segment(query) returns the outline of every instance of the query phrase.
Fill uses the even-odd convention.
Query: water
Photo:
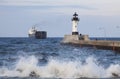
[[[96,49],[89,47],[79,47],[67,45],[61,45],[60,42],[63,39],[61,38],[56,38],[40,39],[20,38],[0,38],[0,78],[5,79],[33,79],[56,78],[101,78],[113,78],[120,77],[120,54],[119,54],[114,51],[106,50]]]

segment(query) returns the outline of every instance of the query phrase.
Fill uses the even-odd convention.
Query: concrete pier
[[[87,36],[86,38],[87,35],[80,36],[78,35],[65,35],[64,38],[61,43],[64,44],[69,44],[76,45],[82,47],[86,46],[89,47],[94,47],[95,48],[108,50],[119,51],[120,53],[120,41],[116,41],[102,40],[90,40]]]

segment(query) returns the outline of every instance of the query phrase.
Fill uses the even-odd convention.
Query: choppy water
[[[117,53],[113,51],[108,50],[104,50],[96,49],[88,47],[78,47],[67,45],[61,45],[60,42],[63,39],[61,38],[57,38],[39,39],[19,38],[0,38],[0,78],[7,79],[30,79],[49,78],[109,78],[120,77],[120,54]]]

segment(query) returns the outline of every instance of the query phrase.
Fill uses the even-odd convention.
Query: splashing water
[[[115,54],[115,52],[106,50],[100,50],[92,48],[86,48],[73,46],[67,45],[61,45],[60,43],[61,39],[59,38],[50,38],[43,40],[32,39],[24,38],[2,38],[4,39],[0,39],[0,78],[6,79],[31,79],[31,77],[35,78],[36,79],[36,77],[39,78],[105,78],[120,77],[120,54]]]
[[[57,60],[49,60],[49,61],[45,66],[41,66],[38,64],[38,60],[35,56],[31,56],[27,58],[21,57],[20,59],[15,65],[13,69],[9,69],[4,67],[2,68],[0,68],[0,76],[15,77],[27,77],[32,76],[46,78],[75,78],[87,77],[90,78],[104,78],[115,77],[115,76],[119,77],[120,75],[120,65],[116,64],[117,65],[110,65],[110,67],[106,68],[104,68],[101,66],[97,64],[96,65],[96,61],[95,58],[91,57],[87,58],[85,62],[86,63],[82,63],[79,61],[69,61],[69,62]]]

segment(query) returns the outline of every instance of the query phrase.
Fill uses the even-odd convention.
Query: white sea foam
[[[27,58],[21,57],[19,61],[16,63],[15,68],[11,69],[5,68],[6,67],[0,68],[0,76],[17,77],[26,77],[31,76],[44,77],[48,78],[49,77],[54,78],[52,77],[57,78],[78,78],[82,77],[97,78],[106,78],[113,77],[118,76],[116,77],[120,76],[120,65],[116,64],[117,65],[110,65],[110,67],[106,68],[106,69],[96,63],[97,61],[96,62],[95,58],[91,57],[87,58],[85,63],[84,64],[79,61],[69,61],[69,62],[57,60],[52,60],[54,59],[49,60],[48,64],[47,64],[44,66],[39,66],[38,64],[38,60],[35,56],[31,56]]]

